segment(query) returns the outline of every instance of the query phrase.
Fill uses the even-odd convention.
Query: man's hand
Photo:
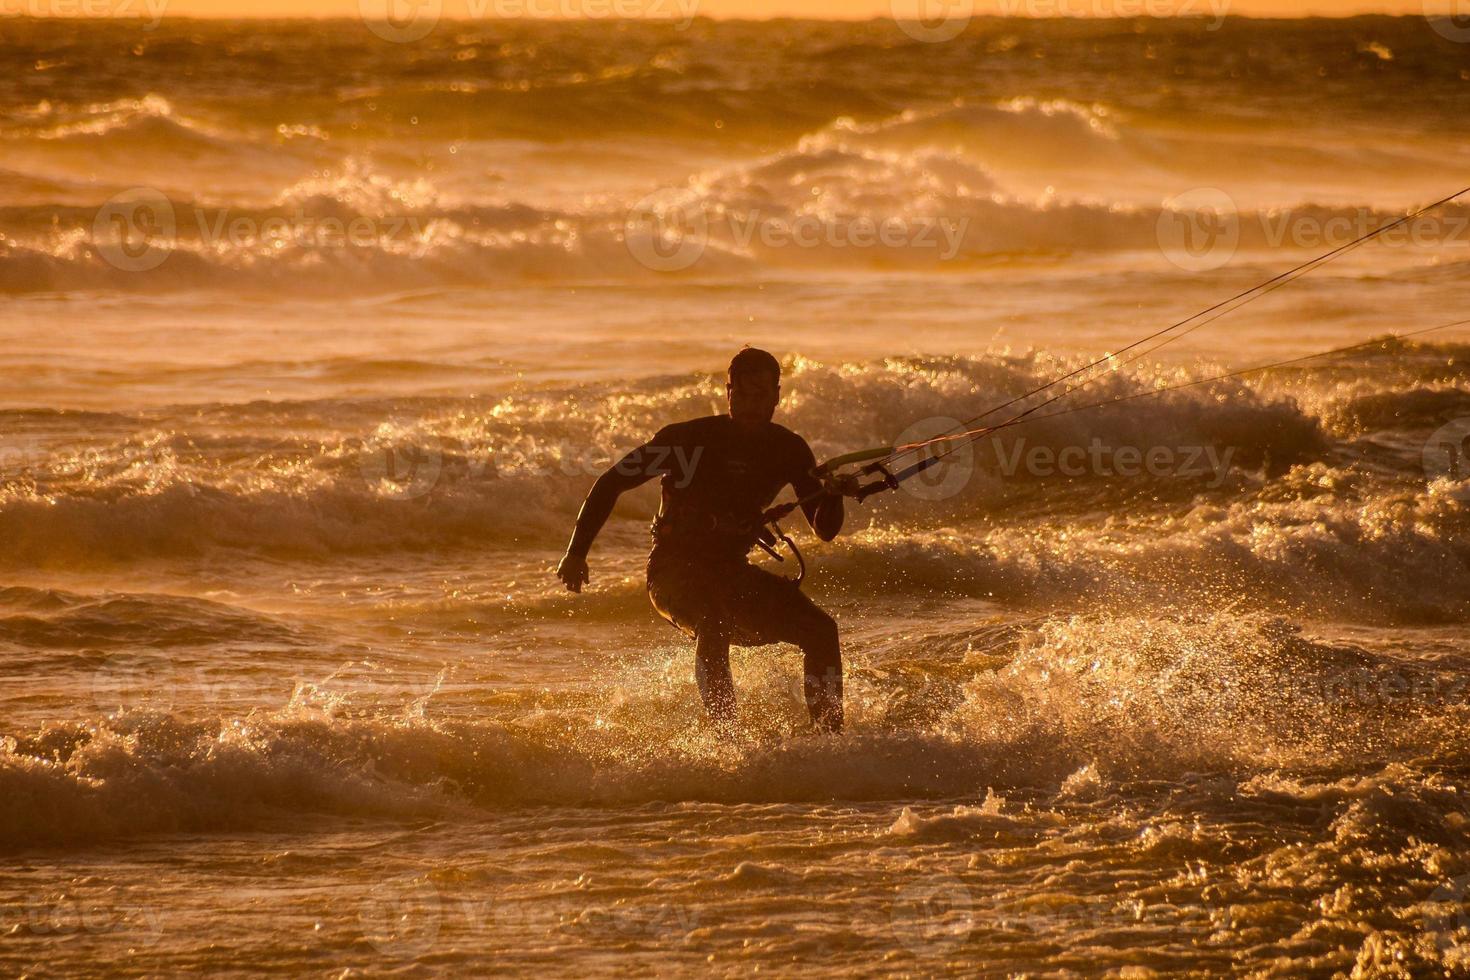
[[[568,552],[560,562],[556,570],[557,577],[563,582],[568,590],[575,593],[580,593],[583,585],[589,582],[589,571],[586,559]]]
[[[856,474],[845,474],[841,475],[828,475],[822,480],[823,488],[829,496],[840,497],[857,497],[861,489],[861,478]]]

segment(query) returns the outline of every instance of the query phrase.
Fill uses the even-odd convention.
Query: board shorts
[[[647,590],[653,607],[665,620],[695,639],[703,631],[722,630],[734,646],[759,646],[794,641],[814,616],[826,617],[795,581],[763,570],[742,559],[706,561],[677,558],[661,560],[656,553],[649,561]]]

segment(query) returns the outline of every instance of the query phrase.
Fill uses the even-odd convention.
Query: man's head
[[[729,365],[726,387],[730,416],[738,422],[770,422],[780,399],[780,365],[774,356],[763,350],[747,347],[737,353]]]

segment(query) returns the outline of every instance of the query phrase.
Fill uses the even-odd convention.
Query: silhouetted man
[[[697,640],[696,678],[707,712],[726,728],[735,720],[735,696],[729,663],[729,645],[758,646],[789,641],[804,652],[805,698],[814,725],[837,732],[843,724],[842,675],[838,630],[834,620],[802,593],[796,583],[756,568],[747,559],[760,531],[760,516],[788,483],[800,498],[813,497],[802,508],[815,533],[823,540],[833,540],[845,521],[842,494],[853,491],[849,481],[822,483],[813,474],[816,459],[805,440],[772,420],[781,395],[779,362],[766,351],[745,347],[730,362],[726,387],[729,413],[669,425],[605,472],[596,482],[581,508],[574,533],[556,573],[571,591],[579,592],[588,579],[586,555],[621,494],[659,475],[663,497],[655,523],[646,579],[651,602],[662,617]]]

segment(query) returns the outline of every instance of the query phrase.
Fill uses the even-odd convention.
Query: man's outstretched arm
[[[832,541],[840,532],[845,520],[845,510],[843,496],[846,489],[841,482],[823,483],[811,474],[817,462],[809,449],[803,444],[804,451],[799,461],[796,475],[792,478],[792,486],[799,499],[816,496],[801,507],[814,532],[824,541]],[[818,495],[823,489],[827,492]]]
[[[664,459],[668,454],[655,451],[658,437],[653,441],[632,451],[602,474],[595,483],[581,507],[572,536],[556,573],[570,591],[577,592],[589,581],[589,572],[586,559],[592,544],[610,516],[620,495],[661,474],[661,468],[649,462]]]

